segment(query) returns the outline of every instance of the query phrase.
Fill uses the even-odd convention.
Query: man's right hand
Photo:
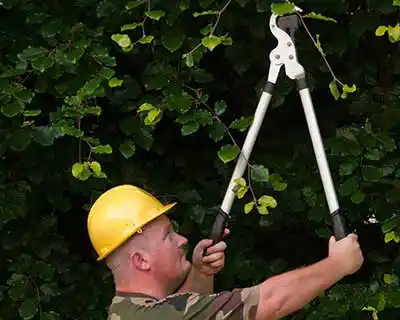
[[[358,236],[355,234],[349,234],[346,238],[336,241],[335,237],[332,236],[329,241],[329,258],[335,261],[340,267],[340,269],[344,276],[350,275],[354,273],[359,270],[364,260],[363,255],[358,242]]]

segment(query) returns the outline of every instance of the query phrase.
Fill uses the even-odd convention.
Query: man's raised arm
[[[337,242],[332,236],[329,242],[329,256],[326,258],[312,265],[298,269],[276,276],[270,278],[259,285],[260,297],[257,311],[256,320],[260,320],[279,319],[295,312],[303,307],[324,291],[346,276],[354,273],[360,268],[363,262],[363,256],[354,233]]]

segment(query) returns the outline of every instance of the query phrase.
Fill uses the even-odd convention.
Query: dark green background
[[[121,25],[142,21],[149,3],[131,2],[128,10],[124,1],[94,0],[57,1],[3,0],[0,6],[0,103],[1,107],[0,148],[1,157],[0,186],[0,319],[104,319],[113,293],[112,280],[102,264],[97,263],[86,232],[87,207],[108,187],[124,183],[136,184],[152,192],[164,202],[179,201],[174,217],[182,233],[190,239],[192,246],[208,234],[234,168],[234,161],[224,164],[218,156],[219,148],[232,143],[220,120],[227,126],[235,142],[241,147],[268,72],[270,51],[277,44],[268,29],[269,1],[233,0],[222,14],[214,35],[232,37],[211,51],[201,45],[203,28],[216,21],[214,15],[192,17],[195,12],[221,9],[226,4],[221,1],[151,1],[151,10],[161,10],[166,14],[158,20],[147,18],[144,25],[145,34],[155,36],[151,43],[138,43],[126,53],[111,38],[113,34],[128,34],[133,42],[142,38],[142,28],[121,32]],[[327,58],[338,79],[349,85],[356,84],[358,90],[344,99],[335,100],[328,87],[332,77],[319,53],[302,28],[296,38],[299,59],[306,69],[315,107],[340,203],[353,227],[358,231],[366,262],[358,274],[345,279],[290,319],[371,319],[371,311],[360,311],[364,307],[376,308],[380,319],[398,319],[400,296],[397,277],[400,273],[399,244],[387,237],[399,235],[400,173],[398,144],[400,131],[400,70],[399,45],[385,36],[377,37],[374,30],[381,25],[395,26],[399,19],[399,7],[390,1],[320,1],[309,0],[296,2],[306,13],[315,12],[336,19],[337,23],[306,19],[307,25],[314,37],[318,35]],[[268,168],[269,181],[251,181],[255,196],[272,195],[279,205],[262,216],[254,210],[246,216],[242,206],[252,200],[250,191],[241,199],[236,199],[232,212],[226,267],[216,278],[217,291],[252,285],[272,275],[314,262],[326,256],[328,238],[331,233],[329,215],[301,104],[293,83],[282,75],[250,161]],[[145,124],[146,112],[136,113],[144,102],[162,110],[154,125]],[[193,66],[189,68],[182,56],[198,45]],[[208,111],[224,104],[227,109],[217,117]],[[124,81],[121,86],[110,87],[108,81],[114,76]],[[282,191],[276,181],[277,177],[288,186]],[[40,110],[41,114],[33,116],[28,110]],[[95,160],[91,170],[82,166]],[[373,216],[379,221],[374,224],[366,223]],[[392,275],[394,283],[386,283],[388,275]]]

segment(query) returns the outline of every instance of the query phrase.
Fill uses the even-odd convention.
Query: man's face
[[[165,282],[167,286],[173,290],[183,282],[190,269],[190,264],[186,258],[183,246],[187,243],[187,239],[175,232],[169,219],[165,216],[161,216],[152,223],[152,237],[153,237],[151,253],[152,258],[152,269],[154,274],[161,282]]]

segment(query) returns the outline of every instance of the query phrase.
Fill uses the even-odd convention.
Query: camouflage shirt
[[[147,295],[138,293],[127,293],[117,292],[112,301],[109,311],[108,320],[177,320],[181,319],[200,320],[255,320],[256,312],[259,300],[259,291],[257,287],[237,289],[209,295],[204,295],[196,293],[183,293],[170,295],[163,299],[159,300]]]

